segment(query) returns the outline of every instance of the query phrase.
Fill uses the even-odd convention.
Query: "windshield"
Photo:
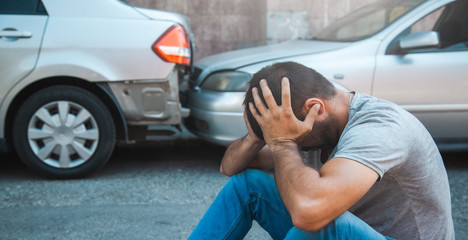
[[[333,23],[315,35],[313,39],[317,40],[336,41],[342,41],[344,42],[361,40],[375,34],[383,29],[400,17],[426,0],[381,0],[357,10]]]

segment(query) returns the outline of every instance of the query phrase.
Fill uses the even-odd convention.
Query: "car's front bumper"
[[[246,135],[247,131],[243,117],[243,111],[242,102],[244,93],[234,92],[216,92],[199,90],[201,91],[193,91],[188,94],[188,106],[190,109],[190,117],[186,119],[185,124],[191,132],[203,139],[210,142],[223,145],[228,145],[235,140]]]
[[[243,118],[243,113],[227,112],[217,112],[191,108],[190,117],[186,121],[186,125],[190,131],[199,137],[205,140],[213,143],[227,146],[232,142],[237,139],[244,136],[247,132]]]

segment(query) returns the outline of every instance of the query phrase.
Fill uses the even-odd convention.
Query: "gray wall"
[[[290,39],[308,37],[335,20],[353,10],[365,4],[376,1],[377,0],[126,0],[130,3],[137,6],[175,12],[185,15],[189,18],[192,30],[195,36],[196,43],[195,52],[195,60],[221,52],[284,41]]]

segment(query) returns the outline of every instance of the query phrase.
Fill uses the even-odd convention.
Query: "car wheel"
[[[76,178],[88,175],[105,165],[111,155],[114,148],[116,135],[114,122],[110,113],[102,101],[89,91],[77,87],[64,85],[45,88],[33,94],[20,107],[16,115],[13,127],[13,138],[16,151],[25,164],[38,174],[52,178]]]

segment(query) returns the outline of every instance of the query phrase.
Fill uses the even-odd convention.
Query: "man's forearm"
[[[310,197],[313,196],[314,190],[313,188],[316,187],[320,180],[320,174],[316,170],[305,165],[298,148],[294,142],[287,142],[285,143],[269,146],[273,154],[274,169],[276,185],[287,210],[291,215],[294,220],[299,218],[295,216],[303,214],[304,204],[310,204]]]
[[[297,192],[303,192],[307,186],[303,186],[310,184],[310,178],[316,176],[309,176],[311,168],[307,167],[304,162],[295,143],[290,142],[282,144],[275,144],[274,146],[270,146],[273,156],[274,169],[276,184],[285,204],[288,202],[293,202],[291,198],[297,196]]]
[[[260,141],[256,141],[248,135],[237,140],[230,145],[227,149],[224,155],[221,163],[220,170],[224,175],[231,176],[240,172],[249,166],[263,147],[265,146],[265,143]]]

